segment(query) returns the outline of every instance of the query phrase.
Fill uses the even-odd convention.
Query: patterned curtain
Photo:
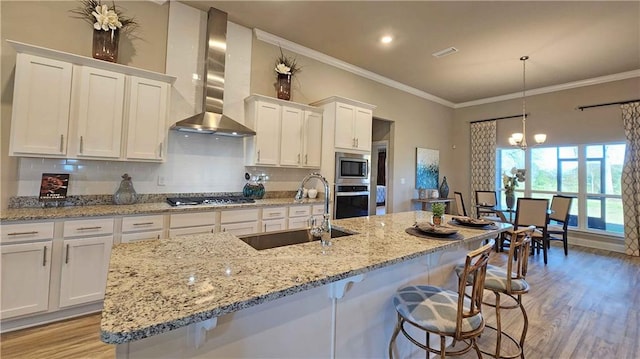
[[[475,191],[480,190],[495,190],[496,152],[496,121],[485,121],[470,123],[471,140],[471,192],[472,213],[476,215]]]
[[[622,113],[622,117],[627,141],[624,165],[621,180],[621,185],[624,219],[624,226],[626,253],[633,256],[640,256],[640,101],[621,105]]]

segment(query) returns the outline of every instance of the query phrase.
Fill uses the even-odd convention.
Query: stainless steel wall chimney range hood
[[[175,130],[200,133],[205,133],[237,137],[254,136],[256,132],[223,114],[224,77],[226,50],[227,13],[211,7],[208,12],[204,70],[205,89],[203,95],[203,112],[177,122],[171,128]]]

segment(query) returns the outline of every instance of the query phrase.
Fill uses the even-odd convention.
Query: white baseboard
[[[623,240],[614,240],[600,239],[582,238],[570,236],[569,235],[568,240],[569,244],[598,249],[621,253],[625,253],[625,245]]]
[[[0,324],[0,333],[3,333],[31,327],[55,322],[76,317],[82,316],[93,313],[100,312],[103,306],[103,302],[101,300],[100,302],[51,312],[13,319],[4,319]]]

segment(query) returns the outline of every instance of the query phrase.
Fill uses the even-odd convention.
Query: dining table
[[[513,224],[515,220],[515,215],[517,211],[517,208],[512,208],[496,206],[489,206],[480,204],[476,204],[475,207],[478,209],[483,209],[486,211],[492,211],[496,213],[502,219],[504,223],[508,223]],[[547,215],[554,213],[554,211],[550,209],[547,209]],[[507,213],[508,215],[508,220],[507,217]]]

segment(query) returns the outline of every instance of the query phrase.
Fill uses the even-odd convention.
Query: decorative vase
[[[246,197],[256,199],[262,199],[265,193],[265,188],[263,184],[262,183],[258,183],[252,182],[254,183],[246,183],[243,189],[243,196]]]
[[[440,198],[448,198],[449,190],[449,185],[448,187],[446,176],[444,176],[443,179],[442,183],[439,189],[439,192]]]
[[[115,204],[122,205],[132,204],[136,203],[137,199],[137,194],[134,188],[132,183],[132,179],[129,175],[125,173],[122,177],[123,178],[118,189],[113,196],[113,200]]]
[[[111,62],[117,62],[118,53],[119,31],[111,30],[112,31],[94,30],[93,33],[93,49],[92,54],[93,58]]]
[[[290,100],[291,96],[291,75],[283,74],[278,74],[276,86],[277,94],[277,99]]]
[[[506,204],[509,209],[513,209],[515,202],[515,196],[513,192],[509,192],[505,193]]]
[[[443,217],[445,216],[434,216],[436,215],[432,216],[432,221],[433,225],[438,226],[442,225],[442,224],[444,220]]]
[[[419,189],[418,190],[419,195],[419,199],[426,199],[428,198],[428,194],[427,189],[421,188]]]

